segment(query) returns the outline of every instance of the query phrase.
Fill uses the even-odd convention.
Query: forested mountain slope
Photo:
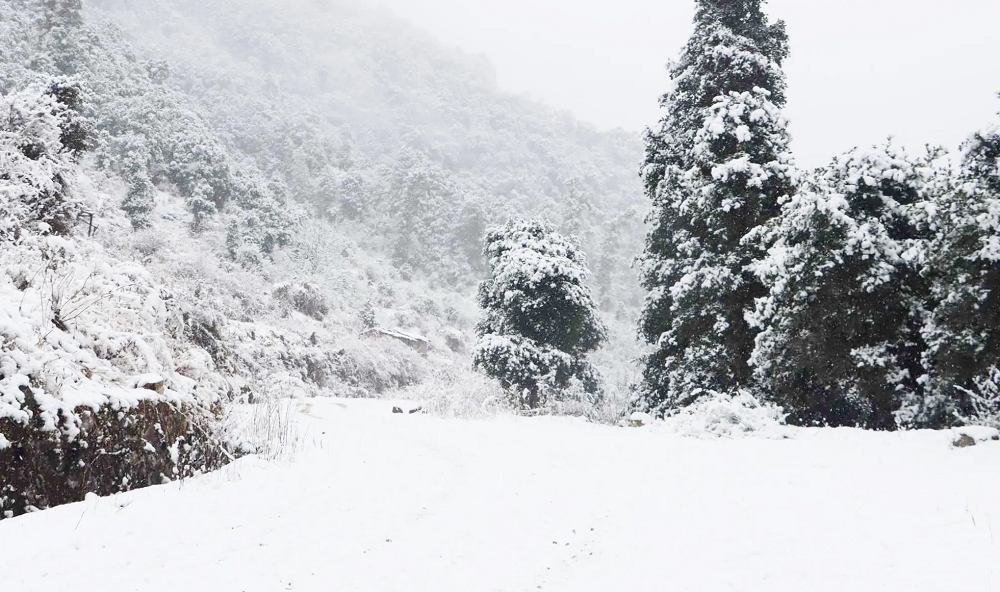
[[[185,0],[155,0],[142,3],[95,0],[86,15],[93,21],[119,24],[142,58],[163,60],[164,83],[192,102],[229,147],[251,157],[266,174],[281,179],[295,197],[333,219],[349,219],[375,227],[398,264],[454,276],[457,269],[466,270],[450,280],[468,280],[468,272],[481,270],[480,245],[484,229],[513,215],[546,215],[561,225],[562,230],[579,234],[593,253],[606,240],[631,242],[630,248],[601,255],[618,259],[604,264],[603,284],[628,283],[627,261],[639,243],[639,216],[634,208],[643,204],[635,167],[642,150],[638,136],[626,132],[603,133],[551,108],[499,91],[488,61],[449,50],[387,14],[343,2],[197,2]],[[623,225],[636,229],[622,237]]]

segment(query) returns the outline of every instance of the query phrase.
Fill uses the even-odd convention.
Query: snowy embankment
[[[0,523],[0,590],[156,591],[422,591],[533,590],[659,592],[663,590],[882,591],[1000,590],[1000,443],[990,441],[965,449],[952,448],[948,432],[875,433],[844,429],[793,430],[790,439],[680,437],[659,426],[632,429],[603,427],[566,419],[502,419],[474,422],[392,413],[390,402],[309,400],[294,402],[301,436],[295,460],[270,463],[249,457],[206,477],[67,506]]]

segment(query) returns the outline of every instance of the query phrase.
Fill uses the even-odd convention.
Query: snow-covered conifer
[[[100,156],[108,167],[116,171],[126,184],[126,195],[120,204],[135,230],[150,228],[151,223],[150,216],[153,210],[155,188],[149,177],[151,157],[149,143],[147,139],[133,132],[127,132],[109,142]]]
[[[874,151],[852,151],[818,172],[784,207],[782,214],[765,234],[772,244],[768,257],[755,267],[770,293],[759,300],[750,321],[761,330],[752,359],[758,384],[764,395],[785,408],[791,422],[807,425],[860,425],[876,429],[895,429],[901,402],[920,397],[921,345],[919,337],[926,291],[919,269],[926,244],[919,231],[934,174],[931,158],[914,159],[889,144]]]
[[[87,112],[89,99],[85,99],[86,92],[80,80],[74,77],[54,77],[46,89],[46,93],[55,99],[60,120],[60,141],[66,151],[73,157],[78,159],[86,152],[93,148],[94,124]]]
[[[138,230],[148,229],[152,225],[151,216],[154,205],[155,187],[144,172],[138,172],[133,176],[129,176],[125,178],[127,186],[125,198],[121,201],[121,207],[132,224],[133,229]]]
[[[300,219],[288,196],[286,186],[277,180],[265,182],[253,167],[245,166],[238,169],[232,179],[235,198],[230,219],[227,227],[226,246],[231,256],[245,266],[254,267],[273,254],[277,248],[287,245],[291,240],[293,230]]]
[[[34,68],[53,74],[61,74],[68,75],[76,73],[79,64],[82,29],[84,25],[82,14],[82,0],[42,0],[41,52],[35,57]]]
[[[785,83],[781,65],[788,52],[784,22],[769,23],[761,8],[762,0],[698,0],[694,34],[670,72],[675,87],[660,100],[667,112],[658,129],[647,134],[647,151],[643,174],[647,194],[652,200],[651,227],[642,264],[642,281],[648,293],[640,324],[641,333],[656,349],[647,359],[639,406],[658,413],[686,404],[711,391],[726,391],[747,385],[752,377],[748,363],[755,334],[743,317],[765,290],[748,266],[762,256],[763,247],[745,239],[750,232],[778,214],[780,202],[794,193],[794,177],[785,121],[780,113],[785,101]]]
[[[960,181],[953,190],[943,194],[938,202],[936,233],[930,249],[926,268],[931,286],[933,310],[923,332],[929,348],[925,357],[930,379],[927,397],[917,406],[910,406],[911,421],[917,425],[936,427],[962,421],[985,421],[1000,425],[1000,126],[973,137],[966,145]]]
[[[443,243],[447,235],[445,223],[447,208],[455,198],[452,180],[446,171],[433,163],[423,154],[407,149],[401,155],[394,175],[389,207],[395,219],[396,228],[392,246],[393,258],[398,265],[408,264],[417,268],[426,268],[432,261],[438,261],[447,249]]]
[[[480,338],[473,355],[475,365],[500,381],[520,406],[533,409],[541,406],[574,380],[580,381],[585,389],[593,392],[597,386],[596,374],[586,359],[587,354],[597,349],[606,339],[605,329],[596,315],[596,307],[587,283],[590,277],[585,257],[577,245],[556,233],[550,223],[540,220],[522,221],[518,220],[488,233],[484,252],[491,270],[491,277],[480,284],[478,300],[484,315],[476,330]]]

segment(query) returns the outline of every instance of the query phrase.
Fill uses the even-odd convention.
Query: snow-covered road
[[[872,434],[854,430],[801,430],[793,440],[684,438],[652,429],[615,429],[564,419],[503,419],[474,422],[391,414],[385,402],[316,400],[299,403],[305,441],[294,462],[270,464],[250,458],[202,479],[84,502],[0,523],[0,592],[232,591],[469,592],[487,591],[638,592],[688,591],[889,592],[1000,591],[1000,442],[953,450],[945,433]]]

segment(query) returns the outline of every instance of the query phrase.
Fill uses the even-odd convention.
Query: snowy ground
[[[0,523],[0,590],[5,592],[349,591],[465,592],[546,590],[572,592],[753,591],[1000,591],[1000,442],[952,450],[947,433],[875,434],[852,430],[801,430],[790,440],[685,438],[656,430],[600,427],[565,419],[502,419],[474,422],[392,414],[386,402],[314,400],[298,403],[303,442],[294,461],[271,463],[249,458],[206,478],[72,505]]]

